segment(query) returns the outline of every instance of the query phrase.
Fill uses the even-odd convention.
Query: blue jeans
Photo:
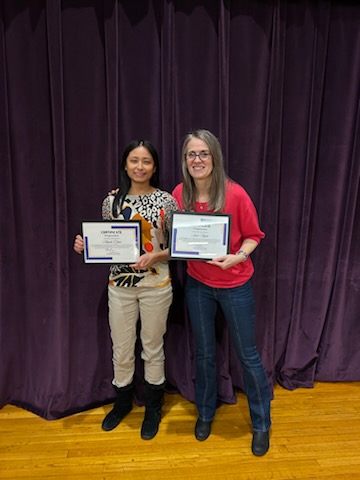
[[[200,419],[204,421],[212,421],[215,415],[217,398],[216,363],[216,345],[215,322],[217,306],[220,305],[228,325],[229,331],[244,373],[244,383],[250,411],[253,431],[267,432],[271,427],[270,412],[271,393],[269,383],[261,359],[256,347],[254,323],[255,313],[255,304],[250,281],[239,287],[231,288],[215,288],[207,286],[187,275],[186,286],[186,298],[195,341],[196,361],[195,400]]]

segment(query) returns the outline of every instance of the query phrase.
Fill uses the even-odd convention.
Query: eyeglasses
[[[204,161],[208,159],[211,155],[210,152],[206,151],[202,151],[199,153],[193,152],[195,151],[190,151],[185,154],[185,158],[188,160],[195,160],[197,156],[199,159]]]

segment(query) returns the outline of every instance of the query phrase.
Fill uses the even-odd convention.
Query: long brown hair
[[[218,140],[210,131],[203,129],[198,129],[187,134],[184,140],[182,150],[182,160],[183,188],[182,193],[184,210],[194,210],[196,199],[196,187],[193,179],[188,171],[186,159],[187,145],[192,138],[197,138],[203,141],[207,144],[210,153],[212,157],[213,164],[212,179],[209,191],[209,200],[208,205],[209,209],[219,213],[225,207],[225,193],[227,176],[224,169],[222,149]]]

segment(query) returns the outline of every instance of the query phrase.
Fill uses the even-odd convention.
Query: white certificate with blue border
[[[231,220],[231,215],[225,214],[218,214],[191,212],[174,212],[172,216],[170,235],[170,259],[211,260],[229,253],[229,244]]]
[[[135,263],[141,255],[142,244],[141,227],[141,220],[135,220],[130,221],[122,220],[117,220],[115,221],[105,221],[95,222],[97,221],[82,222],[82,233],[84,241],[84,262],[89,264],[94,263],[127,264]]]

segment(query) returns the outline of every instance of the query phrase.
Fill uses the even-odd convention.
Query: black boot
[[[118,387],[114,386],[116,393],[116,400],[113,409],[107,414],[102,423],[102,428],[106,431],[110,431],[117,427],[121,421],[132,409],[132,397],[133,383],[124,387]]]
[[[163,401],[165,383],[158,385],[153,385],[145,382],[145,416],[142,424],[141,433],[141,438],[148,440],[154,438],[158,431],[159,425],[161,419],[161,409]]]

